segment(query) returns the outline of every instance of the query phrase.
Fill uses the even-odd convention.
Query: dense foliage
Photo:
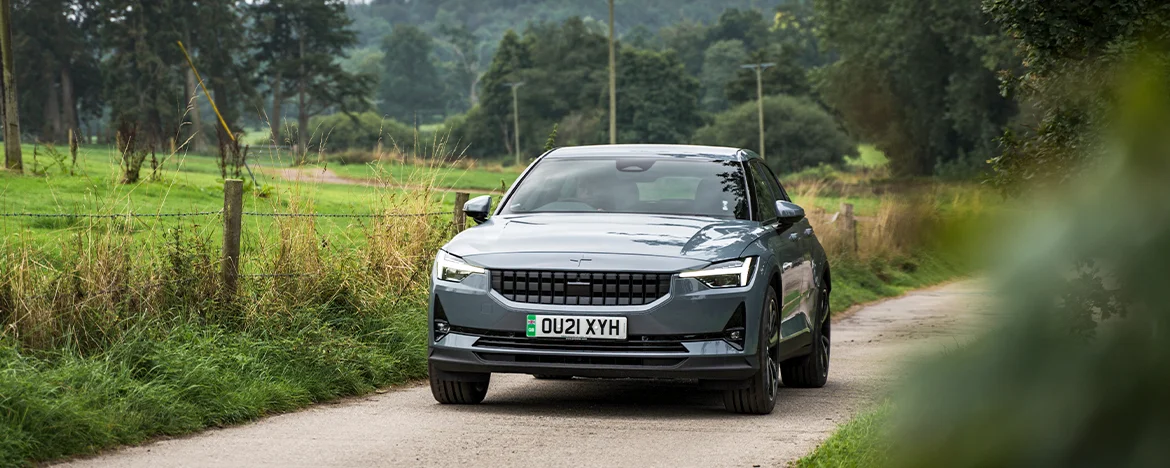
[[[1163,63],[1170,60],[1170,3],[1153,0],[1133,0],[1105,3],[1083,0],[1052,2],[1033,0],[984,0],[984,8],[1005,31],[1016,39],[1027,66],[1007,77],[1006,86],[1021,93],[1036,110],[1035,115],[1024,128],[1008,133],[1004,140],[1007,152],[994,160],[998,184],[1018,190],[1021,184],[1038,180],[1060,181],[1072,174],[1097,139],[1116,98],[1118,63],[1144,53]]]
[[[372,153],[380,146],[386,149],[397,148],[407,150],[413,147],[414,133],[412,128],[400,122],[373,112],[364,112],[355,114],[345,114],[341,113],[316,117],[310,120],[311,132],[321,134],[324,145],[329,148],[342,148],[363,150]]]
[[[840,60],[826,69],[819,89],[823,97],[850,125],[850,129],[889,155],[894,169],[901,174],[928,174],[948,166],[975,167],[999,153],[995,139],[1017,114],[1017,103],[1001,94],[995,71],[1013,68],[1018,59],[1012,56],[1006,37],[989,20],[976,3],[962,0],[818,0],[817,5],[825,42],[840,54]]]
[[[272,124],[275,141],[279,141],[284,102],[295,98],[298,127],[307,127],[309,118],[327,112],[363,109],[373,77],[345,72],[336,61],[356,40],[341,0],[272,0],[249,2],[230,0],[160,1],[132,0],[22,0],[13,3],[14,60],[17,67],[18,90],[25,132],[46,143],[63,141],[69,133],[112,142],[116,132],[135,146],[165,152],[190,140],[197,149],[203,146],[208,128],[214,128],[221,143],[226,138],[221,126],[204,125],[216,121],[177,42],[183,41],[228,126],[235,132],[242,130],[247,111],[254,122],[259,114]],[[262,94],[273,104],[271,114],[263,110]],[[309,135],[299,135],[293,139],[304,145]]]
[[[829,114],[807,99],[784,96],[769,96],[764,99],[766,138],[766,162],[779,174],[792,173],[804,168],[821,164],[840,164],[845,156],[858,156],[857,143],[840,129]],[[700,144],[740,147],[759,151],[757,103],[753,102],[742,104],[716,117],[714,123],[695,132],[694,142]]]

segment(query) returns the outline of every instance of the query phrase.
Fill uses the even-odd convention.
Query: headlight
[[[755,257],[747,257],[741,259],[717,263],[700,270],[682,272],[678,275],[683,278],[695,278],[709,287],[714,288],[740,287],[745,286],[750,282]]]
[[[460,258],[440,250],[437,256],[435,264],[435,279],[454,282],[459,282],[472,274],[482,274],[486,272],[485,268],[471,265]]]

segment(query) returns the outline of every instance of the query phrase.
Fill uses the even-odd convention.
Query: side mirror
[[[791,202],[780,200],[776,202],[777,213],[780,223],[790,225],[798,222],[805,218],[805,212],[803,208]]]
[[[464,204],[463,209],[465,215],[476,221],[477,224],[481,224],[487,220],[491,209],[491,197],[488,195],[483,195],[470,200]]]

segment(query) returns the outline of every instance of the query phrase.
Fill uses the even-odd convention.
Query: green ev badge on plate
[[[534,337],[536,334],[536,315],[527,315],[527,319],[526,334],[527,337]]]

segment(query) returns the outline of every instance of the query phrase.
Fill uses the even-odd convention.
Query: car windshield
[[[502,209],[501,214],[564,212],[592,212],[694,215],[734,219],[749,219],[743,163],[702,158],[657,158],[595,157],[597,158],[546,159],[537,164],[521,182]]]

